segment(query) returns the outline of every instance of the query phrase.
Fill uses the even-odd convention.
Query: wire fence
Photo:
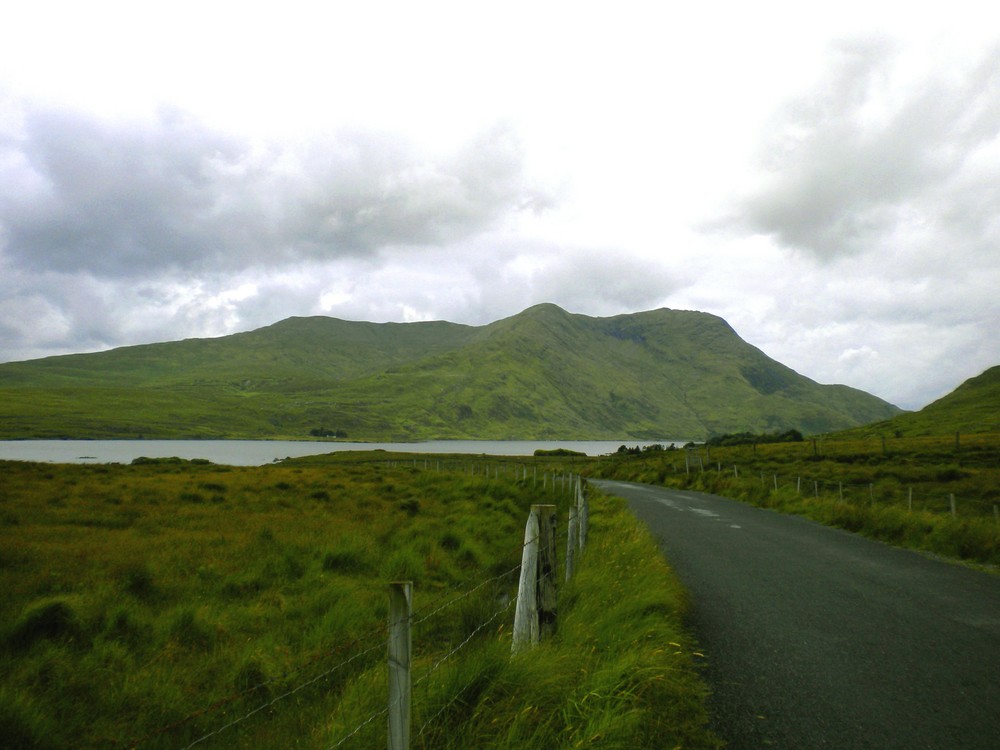
[[[265,695],[250,708],[238,711],[235,716],[200,734],[181,747],[187,750],[221,738],[236,727],[307,689],[330,680],[339,673],[355,669],[368,669],[376,665],[375,654],[385,650],[388,624],[382,623],[358,637],[329,649],[276,676],[265,679],[216,700],[178,720],[124,743],[121,747],[135,748],[147,745],[199,720],[206,724],[208,718],[234,708],[254,695]],[[437,633],[443,629],[438,621],[477,595],[489,595],[493,603],[477,623],[462,623],[465,628],[456,645],[434,642],[426,644],[428,665],[413,683],[413,687],[424,685],[448,662],[494,625],[499,631],[508,626],[515,599],[511,590],[515,589],[522,564],[518,564],[494,575],[477,579],[458,590],[452,589],[442,592],[410,614],[409,625]],[[486,478],[506,479],[541,487],[557,494],[572,493],[581,481],[577,476],[532,470],[528,465],[503,462],[433,462],[426,460],[410,464],[418,468],[437,471],[460,471]],[[329,750],[343,746],[393,709],[393,704],[389,703],[365,717],[328,746]],[[425,720],[415,735],[418,739],[483,675],[475,674]],[[563,530],[557,537],[565,544],[568,532]],[[272,698],[270,693],[277,685],[282,687]],[[391,461],[385,463],[395,466],[409,462]],[[524,540],[522,549],[538,539]],[[328,663],[339,656],[343,658],[333,664]]]
[[[870,478],[817,476],[804,473],[787,474],[734,463],[706,462],[698,452],[692,450],[692,455],[686,456],[684,462],[670,461],[671,473],[690,477],[709,475],[720,482],[737,483],[746,489],[758,488],[767,492],[793,492],[799,496],[817,499],[831,499],[844,503],[878,505],[893,505],[912,511],[925,511],[933,513],[947,513],[954,517],[991,517],[1000,526],[1000,507],[995,496],[975,496],[963,497],[960,492],[942,489],[931,489],[918,483],[908,483],[894,475],[877,475]],[[937,473],[936,478],[944,482],[962,478],[962,471],[955,469],[944,468]]]

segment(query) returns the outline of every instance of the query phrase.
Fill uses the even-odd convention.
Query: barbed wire
[[[349,642],[327,650],[313,657],[299,666],[289,669],[278,675],[214,701],[205,707],[191,712],[182,718],[162,727],[151,731],[139,738],[134,738],[118,747],[129,748],[141,745],[159,736],[175,730],[194,719],[208,715],[225,707],[272,684],[283,681],[337,654],[342,654],[349,649],[353,649],[375,638],[380,638],[379,645],[381,645],[387,631],[387,624],[383,623]],[[359,658],[359,654],[355,654],[329,669],[323,676],[329,675]],[[363,655],[372,651],[376,647],[372,647],[361,653]]]
[[[423,623],[435,615],[455,605],[460,601],[470,596],[483,587],[489,584],[500,580],[509,576],[521,568],[521,562],[510,569],[491,578],[484,580],[469,590],[455,596],[450,600],[435,609],[416,619],[417,612],[413,613],[412,617],[416,618],[411,621],[411,625],[415,626]],[[420,611],[427,608],[431,605],[425,605]]]
[[[319,681],[328,677],[336,671],[367,654],[381,648],[385,645],[381,643],[355,655],[348,660],[284,693],[248,712],[244,715],[209,733],[200,737],[186,746],[183,750],[188,750],[198,744],[242,722],[259,712],[272,706],[282,700]]]
[[[433,674],[449,659],[470,643],[475,636],[492,623],[501,615],[509,610],[514,600],[508,602],[502,607],[496,610],[492,615],[473,630],[462,642],[435,661],[429,669],[420,677],[411,683],[411,691],[428,679]],[[352,737],[356,735],[364,728],[380,717],[387,715],[390,710],[400,704],[398,699],[369,716],[343,737],[326,750],[333,750],[341,746]],[[416,736],[420,736],[427,726],[426,722]]]

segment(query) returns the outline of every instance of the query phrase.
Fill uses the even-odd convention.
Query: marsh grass
[[[182,747],[207,736],[197,747],[328,747],[385,704],[386,581],[401,578],[414,580],[416,606],[429,608],[488,579],[496,579],[417,627],[418,667],[428,671],[459,643],[470,643],[419,683],[414,724],[425,725],[417,747],[572,747],[590,737],[601,747],[627,746],[612,737],[689,737],[684,746],[712,746],[704,727],[703,691],[686,646],[675,654],[657,651],[665,642],[686,643],[680,623],[682,607],[656,548],[612,501],[594,524],[594,552],[564,595],[565,618],[558,637],[530,660],[509,659],[510,601],[516,576],[524,523],[530,503],[554,499],[532,483],[340,458],[237,469],[192,463],[146,462],[131,466],[55,466],[11,462],[0,465],[0,509],[10,521],[0,526],[0,671],[0,731],[8,747]],[[384,745],[384,722],[372,721],[343,747]],[[629,553],[601,549],[621,536]]]

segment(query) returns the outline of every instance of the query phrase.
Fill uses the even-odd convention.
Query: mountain
[[[800,430],[809,434],[841,429],[894,416],[901,410],[867,393],[844,386],[820,385],[775,361],[741,339],[723,319],[704,313],[663,309],[598,319],[569,312],[545,303],[489,325],[475,327],[443,322],[373,324],[318,317],[289,319],[255,331],[222,337],[125,347],[105,352],[0,364],[0,438],[79,437],[292,438],[337,431],[353,439],[506,438],[542,439],[699,438],[723,432]]]
[[[952,392],[916,412],[901,414],[891,419],[860,427],[841,433],[837,437],[907,436],[944,435],[958,432],[967,433],[1000,432],[1000,366],[994,366],[977,376],[967,380]]]

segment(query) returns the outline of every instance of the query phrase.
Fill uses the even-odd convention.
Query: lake
[[[0,460],[15,460],[60,463],[129,463],[137,457],[162,458],[205,459],[218,464],[249,466],[262,465],[286,458],[345,451],[367,451],[379,449],[394,452],[522,456],[529,456],[539,449],[549,450],[562,448],[596,456],[615,452],[622,445],[642,447],[657,443],[682,445],[685,441],[670,440],[640,441],[623,439],[611,441],[508,441],[448,440],[419,442],[383,443],[247,440],[38,440],[0,441]]]

